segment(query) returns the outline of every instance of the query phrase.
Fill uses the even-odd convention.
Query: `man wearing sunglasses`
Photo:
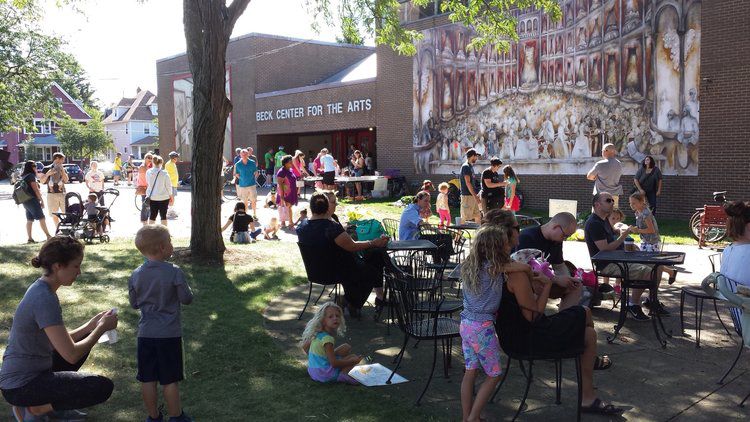
[[[586,222],[584,230],[586,243],[591,257],[600,251],[608,251],[624,249],[624,240],[633,232],[631,227],[616,235],[607,218],[616,205],[610,193],[604,192],[593,195],[593,212]],[[642,264],[628,264],[628,272],[633,280],[650,280],[653,266]],[[640,303],[635,303],[629,298],[628,311],[635,320],[646,321],[650,319],[643,311]],[[621,272],[617,264],[608,264],[605,268],[597,268],[600,275],[617,278],[621,277]],[[665,315],[669,313],[661,306],[661,302],[651,306],[651,312],[655,311]],[[661,269],[657,269],[657,280],[661,280]]]
[[[582,280],[572,277],[564,262],[563,253],[563,242],[578,229],[576,218],[570,213],[562,212],[557,214],[546,224],[539,226],[527,228],[520,232],[519,243],[517,250],[524,249],[536,249],[541,250],[554,270],[555,275],[549,297],[561,300],[558,308],[562,310],[579,304],[581,300],[582,288]]]

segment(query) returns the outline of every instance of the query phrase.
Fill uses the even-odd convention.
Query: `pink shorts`
[[[462,319],[460,325],[460,333],[462,340],[462,346],[465,362],[465,368],[468,370],[474,370],[481,367],[487,376],[492,377],[496,377],[501,374],[500,355],[501,355],[498,337],[492,321],[483,321],[481,322]]]

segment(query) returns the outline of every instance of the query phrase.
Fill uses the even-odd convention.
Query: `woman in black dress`
[[[341,280],[344,290],[344,297],[351,317],[361,317],[361,309],[373,288],[382,287],[384,261],[380,253],[364,255],[364,259],[355,254],[369,249],[385,247],[388,241],[387,237],[366,241],[354,241],[339,223],[332,218],[335,209],[335,205],[330,208],[328,199],[325,193],[317,192],[311,196],[309,204],[312,215],[307,224],[302,225],[297,231],[299,244],[315,248],[326,258],[326,262],[320,262],[324,269],[332,274],[331,279]],[[375,302],[382,307],[382,297],[379,297],[380,301]]]
[[[652,214],[656,215],[656,210],[657,196],[661,195],[662,181],[662,174],[659,168],[656,166],[655,161],[652,156],[646,156],[641,167],[634,176],[634,186],[637,191],[646,196]]]
[[[504,350],[527,355],[532,344],[534,354],[555,354],[565,351],[582,353],[581,360],[582,382],[582,412],[597,413],[608,415],[621,414],[624,410],[603,402],[596,396],[593,385],[593,371],[611,367],[611,360],[606,356],[599,357],[596,353],[597,341],[590,310],[582,306],[573,306],[550,316],[544,314],[552,283],[550,279],[542,275],[531,272],[530,267],[528,271],[507,273],[506,276],[496,325],[501,346]],[[506,210],[495,210],[487,216],[485,224],[497,224],[504,228],[509,238],[504,256],[509,256],[511,250],[518,245],[520,228],[513,214]],[[543,287],[535,291],[532,285],[532,280]]]

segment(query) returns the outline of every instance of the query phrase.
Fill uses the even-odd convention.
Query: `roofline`
[[[230,38],[229,43],[243,40],[243,39],[256,37],[261,38],[269,38],[303,43],[346,48],[362,49],[375,51],[376,47],[333,42],[319,40],[290,37],[263,33],[252,32],[247,34],[242,35],[232,38]],[[184,52],[169,56],[156,60],[157,64],[161,62],[167,61],[186,56],[187,52]]]
[[[373,78],[369,78],[343,82],[333,82],[308,86],[288,89],[263,93],[255,94],[255,99],[258,99],[272,97],[283,95],[293,94],[340,87],[373,82],[377,82],[377,77]]]
[[[89,117],[89,120],[93,118],[79,105],[77,101],[72,98],[68,92],[57,83],[57,82],[53,81],[52,84],[60,90],[77,108],[87,116]]]

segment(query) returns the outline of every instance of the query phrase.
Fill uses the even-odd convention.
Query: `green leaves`
[[[101,114],[98,110],[92,107],[86,107],[86,112],[93,118],[86,126],[66,116],[59,121],[60,129],[57,133],[59,141],[64,152],[72,156],[83,158],[91,158],[105,151],[113,146],[112,136],[105,132]]]
[[[15,127],[31,128],[35,113],[40,113],[46,116],[54,116],[60,113],[60,105],[53,96],[50,88],[53,82],[57,82],[76,99],[82,99],[84,104],[93,105],[93,91],[85,78],[85,74],[74,57],[63,51],[64,42],[56,37],[44,35],[39,24],[41,16],[33,1],[0,0],[0,132]]]
[[[420,32],[406,28],[408,11],[414,7],[434,7],[434,0],[414,0],[402,3],[398,0],[340,0],[340,7],[337,14],[332,10],[330,0],[305,0],[308,9],[315,19],[314,28],[318,28],[321,21],[330,26],[339,25],[344,35],[344,41],[349,36],[363,34],[373,39],[377,45],[386,44],[403,56],[416,54],[415,42],[423,38]],[[488,44],[493,44],[500,50],[507,50],[510,46],[510,41],[518,40],[517,23],[511,12],[515,9],[524,9],[535,7],[547,13],[552,20],[559,20],[562,16],[558,0],[440,0],[438,12],[447,13],[451,22],[460,23],[473,29],[476,34],[468,47],[478,49]]]

